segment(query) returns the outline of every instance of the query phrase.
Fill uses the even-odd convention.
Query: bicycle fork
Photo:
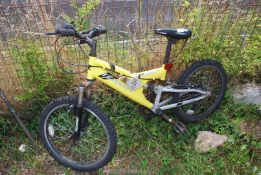
[[[88,81],[86,85],[82,84],[79,86],[78,92],[79,91],[77,104],[76,105],[76,109],[75,113],[77,117],[76,120],[75,133],[76,138],[74,140],[76,141],[80,139],[80,137],[86,129],[88,126],[88,114],[86,114],[83,118],[83,102],[84,98],[89,98],[91,94],[90,91],[90,87],[92,83],[91,81]],[[87,89],[87,93],[86,91]]]

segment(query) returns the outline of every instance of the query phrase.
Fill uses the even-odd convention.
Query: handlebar
[[[98,36],[107,32],[106,28],[105,28],[101,26],[95,27],[91,30],[86,32],[78,32],[74,29],[73,25],[69,24],[67,24],[62,28],[58,29],[54,32],[49,32],[45,34],[48,35],[58,35],[63,37],[64,36],[70,36],[75,37],[79,39],[79,44],[88,44],[91,48],[91,52],[90,50],[89,56],[96,56],[96,41],[91,38],[93,38]]]
[[[82,32],[78,33],[73,27],[74,26],[65,26],[64,28],[60,29],[58,29],[54,32],[49,32],[45,34],[47,35],[51,35],[68,36],[73,36],[80,39],[86,39],[86,37],[91,38],[89,39],[99,36],[101,34],[103,34],[107,32],[107,29],[101,26],[97,27],[95,27],[91,30],[86,32]]]

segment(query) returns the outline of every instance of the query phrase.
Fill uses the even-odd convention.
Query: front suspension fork
[[[83,128],[84,130],[86,126],[82,126],[84,125],[88,125],[88,114],[86,115],[84,119],[85,121],[83,122],[83,102],[84,98],[86,99],[90,98],[91,94],[91,90],[90,88],[93,82],[89,81],[87,83],[83,84],[82,83],[79,87],[78,101],[76,106],[76,110],[77,120],[76,125],[75,132],[80,136],[83,131]],[[84,124],[84,122],[85,122],[87,123]]]

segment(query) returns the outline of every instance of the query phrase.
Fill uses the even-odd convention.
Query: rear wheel
[[[201,60],[193,64],[187,69],[184,72],[180,77],[177,82],[178,85],[183,85],[193,87],[193,86],[202,90],[206,91],[210,91],[211,94],[207,97],[199,101],[178,107],[174,108],[174,112],[181,121],[188,123],[192,122],[196,122],[205,118],[209,116],[220,104],[224,96],[227,85],[227,77],[224,69],[222,65],[216,61],[212,60]],[[195,92],[191,93],[174,93],[173,98],[174,102],[178,102],[194,98],[200,96],[200,94]]]
[[[83,102],[83,110],[81,126],[81,132],[79,133],[77,128],[79,119],[76,114],[76,110],[77,98],[73,97],[64,97],[55,100],[46,106],[41,116],[40,123],[40,133],[41,139],[45,147],[54,159],[66,166],[79,171],[93,171],[106,165],[112,158],[116,151],[116,132],[111,122],[101,111],[98,107],[85,100]]]

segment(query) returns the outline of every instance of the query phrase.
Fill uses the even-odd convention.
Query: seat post
[[[163,62],[163,64],[167,64],[169,62],[169,58],[171,50],[172,43],[173,44],[175,44],[177,40],[176,39],[168,38],[167,48],[166,49],[165,58]]]

